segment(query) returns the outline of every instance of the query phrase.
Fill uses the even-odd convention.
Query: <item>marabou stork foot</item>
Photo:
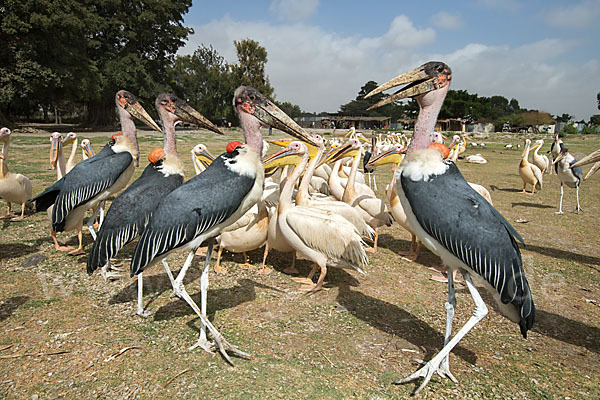
[[[69,252],[68,251],[68,255],[72,256],[76,256],[85,254],[85,250],[84,252],[83,248],[78,248],[76,249]]]
[[[138,309],[135,314],[143,318],[147,318],[152,314],[148,311]]]
[[[198,339],[198,340],[195,344],[189,347],[188,350],[191,351],[195,350],[196,348],[200,348],[209,353],[214,354],[214,353],[217,349],[216,343],[208,340],[206,337],[202,337]]]
[[[112,268],[109,268],[107,264],[100,269],[100,273],[105,282],[107,282],[111,280],[118,280],[122,278],[122,274],[117,272],[112,271]]]
[[[438,355],[425,364],[422,360],[415,360],[424,365],[424,366],[409,376],[393,382],[395,384],[404,384],[420,378],[424,378],[422,383],[415,391],[413,395],[418,394],[429,382],[434,373],[436,373],[440,376],[452,380],[455,384],[459,383],[449,370],[447,357],[442,358]]]
[[[224,267],[219,263],[214,265],[214,272],[218,275],[227,275],[228,273],[228,269]]]
[[[265,266],[262,266],[257,272],[257,274],[262,275],[270,275],[272,273],[272,269]]]
[[[554,213],[557,215],[561,215],[565,214],[561,211],[558,211]]]
[[[113,270],[121,272],[124,272],[125,270],[125,268],[123,268],[123,263],[112,263],[112,261],[110,265],[111,265],[110,269]]]
[[[579,212],[583,212],[582,213],[584,212],[582,208],[581,207],[577,207],[573,212],[577,214],[579,214]],[[14,218],[13,221],[15,220]]]

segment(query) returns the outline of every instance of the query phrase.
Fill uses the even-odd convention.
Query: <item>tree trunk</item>
[[[86,105],[87,111],[87,115],[84,124],[89,127],[114,127],[117,123],[114,101],[96,101],[95,102],[91,102]]]

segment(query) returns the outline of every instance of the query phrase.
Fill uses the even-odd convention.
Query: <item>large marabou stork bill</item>
[[[56,245],[56,233],[78,229],[79,247],[68,254],[74,255],[83,254],[82,237],[81,229],[86,211],[90,209],[95,209],[87,224],[92,237],[96,238],[93,223],[99,204],[125,187],[133,175],[137,161],[138,148],[137,143],[136,130],[133,118],[137,118],[157,131],[162,132],[161,130],[139,103],[133,94],[125,90],[119,90],[115,96],[116,109],[120,119],[123,135],[114,135],[109,143],[96,155],[75,165],[69,173],[31,200],[36,203],[36,211],[44,211],[53,204],[52,217],[52,236]]]
[[[520,251],[514,237],[522,241],[519,234],[501,214],[473,189],[469,185],[453,162],[443,161],[440,152],[427,148],[439,112],[450,84],[452,70],[443,62],[428,62],[420,67],[399,76],[381,85],[366,96],[367,97],[402,84],[409,84],[370,108],[375,108],[402,98],[413,97],[418,101],[420,109],[413,137],[404,160],[395,173],[397,179],[396,188],[411,227],[423,244],[440,257],[450,270],[460,269],[475,304],[474,314],[454,337],[450,339],[452,324],[456,303],[452,274],[448,273],[448,293],[445,344],[442,350],[419,370],[395,383],[403,383],[424,378],[416,393],[425,387],[435,372],[456,382],[449,369],[448,357],[450,352],[470,329],[488,313],[487,308],[473,283],[473,277],[490,292],[498,305],[500,312],[519,325],[524,338],[534,323],[535,309],[529,285],[525,276]]]
[[[562,146],[559,155],[553,160],[555,171],[561,183],[560,199],[559,204],[559,211],[554,213],[559,215],[563,214],[562,208],[564,191],[564,185],[576,189],[576,198],[577,204],[574,212],[579,214],[579,211],[583,211],[580,205],[580,200],[579,191],[580,185],[583,179],[582,169],[580,166],[574,167],[577,161],[570,153],[566,147]]]
[[[164,93],[158,95],[155,102],[155,106],[161,120],[165,140],[163,149],[154,149],[148,157],[149,163],[140,177],[136,180],[113,201],[88,256],[87,271],[90,276],[99,266],[104,280],[121,275],[115,272],[110,271],[110,259],[116,256],[120,249],[135,239],[144,229],[150,218],[152,212],[163,198],[183,183],[184,173],[183,166],[176,149],[176,140],[175,125],[182,121],[188,122],[221,134],[217,127],[197,111],[182,100],[173,95]],[[143,291],[143,281],[142,274],[138,274],[138,300],[136,313],[144,318],[148,315],[144,310],[142,305]],[[166,263],[164,263],[168,276],[172,279],[172,274]]]
[[[593,175],[600,167],[600,149],[599,149],[571,165],[571,168],[575,168],[583,166],[588,164],[595,163],[586,175],[584,179],[587,179]]]
[[[261,197],[263,190],[264,172],[261,160],[263,143],[260,127],[264,124],[280,129],[300,139],[313,143],[312,139],[297,124],[270,101],[254,88],[240,86],[234,93],[233,104],[243,128],[246,144],[238,146],[239,142],[232,142],[227,147],[227,152],[216,158],[204,172],[192,178],[163,198],[155,210],[134,251],[131,266],[131,276],[138,274],[153,263],[179,249],[188,251],[187,259],[173,284],[173,290],[181,298],[185,300],[201,319],[201,332],[199,340],[192,348],[201,347],[210,352],[211,346],[206,337],[206,328],[210,331],[220,352],[227,361],[233,365],[227,350],[246,358],[250,356],[228,343],[206,317],[206,301],[208,285],[208,276],[213,240],[222,230],[236,221],[250,209]],[[192,262],[196,250],[205,241],[208,246],[201,282],[201,311],[183,286],[183,279]]]

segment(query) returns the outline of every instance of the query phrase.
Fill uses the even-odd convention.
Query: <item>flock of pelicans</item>
[[[451,80],[451,69],[443,62],[430,62],[380,85],[366,97],[406,83],[405,87],[371,107],[377,107],[405,97],[414,97],[421,108],[411,140],[399,134],[373,143],[351,129],[349,141],[332,141],[328,152],[321,136],[308,134],[257,90],[242,86],[234,92],[233,104],[244,131],[245,143],[230,142],[224,153],[215,158],[204,145],[196,145],[192,151],[196,176],[184,182],[183,165],[176,149],[175,124],[185,121],[221,134],[217,127],[178,97],[161,93],[154,102],[163,126],[161,130],[131,93],[121,89],[114,97],[122,130],[96,155],[87,140],[81,143],[84,161],[74,163],[78,151],[76,134],[51,134],[50,161],[57,171],[57,181],[32,199],[32,186],[25,176],[9,172],[7,164],[10,130],[1,128],[2,153],[0,157],[0,199],[21,204],[21,220],[26,204],[35,204],[36,211],[47,211],[55,248],[83,255],[82,230],[87,211],[94,210],[86,223],[94,242],[88,254],[87,270],[90,275],[98,268],[105,279],[119,277],[118,266],[110,263],[122,247],[139,237],[131,262],[130,275],[138,277],[137,313],[144,316],[142,271],[159,261],[165,268],[175,294],[187,302],[202,321],[201,335],[195,346],[210,351],[217,349],[230,364],[229,352],[245,358],[250,356],[225,340],[206,316],[208,273],[214,242],[219,246],[215,272],[228,273],[219,263],[223,249],[242,254],[247,265],[246,252],[266,245],[260,273],[271,273],[264,263],[271,248],[291,255],[292,262],[285,272],[298,274],[295,264],[296,257],[314,262],[308,277],[295,279],[303,291],[314,292],[322,289],[328,267],[349,268],[365,274],[369,253],[377,250],[377,228],[397,222],[413,235],[409,257],[415,259],[422,244],[440,257],[447,268],[448,300],[444,347],[437,355],[398,384],[422,378],[418,393],[435,373],[457,382],[449,368],[449,352],[473,326],[487,314],[486,306],[473,283],[473,278],[492,294],[501,313],[518,324],[524,338],[534,323],[535,307],[516,240],[524,241],[507,220],[493,207],[486,189],[465,180],[454,162],[466,147],[466,139],[456,136],[448,148],[443,143],[444,136],[432,132]],[[525,186],[542,187],[542,174],[554,168],[561,181],[561,214],[562,210],[562,184],[579,189],[582,165],[600,160],[600,150],[576,163],[557,136],[552,147],[552,161],[536,152],[544,143],[526,141],[519,169]],[[140,177],[127,187],[140,160],[134,117],[164,134],[164,147],[150,151],[148,163]],[[451,338],[455,302],[454,281],[456,271],[460,271],[476,306],[472,318]],[[198,248],[207,246],[201,279],[201,306],[196,305],[182,283]],[[376,166],[390,164],[395,172],[387,189],[385,202],[364,182]],[[264,158],[265,146],[259,129],[266,124],[292,135],[296,139],[270,141],[282,148]],[[80,245],[74,250],[58,243],[56,232],[77,230]],[[188,250],[186,262],[175,277],[167,261],[172,251]],[[65,163],[63,146],[73,143],[71,154]],[[113,196],[112,204],[104,215],[104,202]],[[365,239],[373,240],[373,248],[366,248]],[[487,162],[479,155],[470,162]],[[534,149],[533,163],[529,163],[528,154]],[[100,212],[97,233],[94,224]],[[362,159],[364,174],[358,171]],[[215,342],[208,341],[207,329]]]

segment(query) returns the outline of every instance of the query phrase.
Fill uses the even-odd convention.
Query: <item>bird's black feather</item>
[[[132,155],[128,152],[120,152],[104,157],[93,157],[89,163],[79,163],[66,175],[59,194],[56,199],[55,206],[52,213],[52,223],[53,229],[57,232],[61,232],[64,228],[67,216],[71,210],[89,201],[106,189],[113,185],[120,176],[127,168],[133,160]]]
[[[221,154],[205,171],[186,182],[166,196],[159,204],[153,214],[134,251],[131,266],[131,276],[138,274],[157,257],[179,247],[183,246],[211,228],[225,221],[239,208],[242,202],[253,186],[255,179],[235,173],[225,166],[224,160],[234,158],[237,152]]]
[[[495,288],[504,304],[512,303],[519,311],[521,332],[525,338],[528,331],[532,327],[535,317],[535,309],[529,285],[525,276],[520,252],[514,237],[524,241],[505,218],[467,183],[454,163],[449,162],[449,169],[443,174],[431,177],[429,181],[415,181],[403,176],[400,181],[402,189],[418,222],[424,230],[451,253],[458,258]]]
[[[99,267],[104,265],[117,254],[120,249],[133,240],[142,232],[149,220],[152,212],[164,197],[183,183],[183,176],[178,174],[166,176],[160,171],[160,164],[149,164],[144,170],[141,176],[136,180],[113,201],[89,253],[87,264],[87,271],[90,275]]]

